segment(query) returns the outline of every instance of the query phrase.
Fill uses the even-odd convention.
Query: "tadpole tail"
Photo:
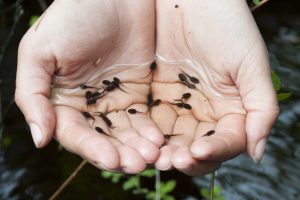
[[[141,79],[144,79],[148,77],[152,74],[153,74],[153,70],[149,70],[151,71],[144,77]]]

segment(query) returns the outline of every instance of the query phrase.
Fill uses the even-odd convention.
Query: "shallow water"
[[[246,155],[242,155],[237,158],[225,163],[218,172],[217,183],[222,189],[222,194],[228,200],[279,200],[283,199],[292,200],[300,199],[300,86],[300,15],[295,15],[285,7],[275,3],[256,13],[257,19],[267,43],[270,55],[272,68],[278,73],[284,85],[283,91],[293,92],[293,96],[287,101],[281,103],[281,114],[272,132],[266,149],[266,153],[262,161],[259,165],[254,164]],[[15,106],[11,107],[4,121],[4,133],[1,144],[0,159],[0,199],[46,199],[72,171],[80,162],[79,158],[63,150],[57,151],[58,145],[54,142],[44,150],[36,150],[31,139],[28,128],[20,112]],[[87,165],[62,195],[60,199],[143,199],[122,190],[121,184],[114,184],[101,178],[99,170]],[[165,172],[161,174],[164,180],[175,179],[178,184],[173,194],[178,199],[201,199],[198,191],[200,187],[208,187],[208,177],[202,177],[190,178],[176,172]],[[4,62],[5,69],[15,65],[16,57],[15,53],[18,41],[27,26],[19,24],[20,31],[15,37]],[[8,72],[11,82],[5,78],[1,92],[4,104],[3,111],[7,106],[13,91],[14,67]],[[145,185],[153,188],[153,181],[145,181]],[[22,20],[26,23],[31,13],[27,13]],[[23,7],[26,12],[27,4]],[[195,184],[190,184],[191,180]]]

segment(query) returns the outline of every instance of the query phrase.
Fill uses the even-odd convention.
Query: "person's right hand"
[[[151,63],[155,52],[155,4],[154,0],[119,1],[115,0],[84,1],[56,0],[40,18],[29,30],[20,43],[18,63],[16,95],[16,102],[23,112],[30,127],[35,144],[38,148],[43,147],[54,137],[68,150],[82,156],[97,167],[112,170],[122,170],[128,173],[135,173],[141,171],[146,167],[146,163],[153,163],[159,155],[159,147],[163,142],[163,136],[149,116],[124,120],[124,112],[114,115],[114,119],[122,124],[113,130],[119,134],[122,143],[112,138],[99,134],[91,128],[87,121],[79,111],[68,106],[53,106],[50,100],[52,83],[56,87],[68,89],[76,87],[92,79],[103,71],[105,66],[111,66],[117,64]],[[141,92],[150,89],[142,86],[136,89]],[[81,112],[87,108],[83,101]],[[119,72],[115,72],[109,79],[113,77]],[[134,102],[129,99],[126,104]],[[73,104],[71,100],[65,104]],[[140,73],[149,73],[145,70]],[[127,79],[131,77],[126,75]],[[148,96],[144,94],[143,98]]]

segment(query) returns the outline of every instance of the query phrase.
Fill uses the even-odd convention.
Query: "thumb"
[[[247,149],[248,154],[257,164],[262,158],[267,140],[267,139],[272,127],[278,117],[279,111],[277,99],[275,91],[273,87],[270,72],[268,57],[263,41],[260,41],[258,45],[249,54],[244,61],[238,73],[236,84],[238,86],[244,107],[247,113],[246,118]]]
[[[35,48],[32,46],[33,42],[27,32],[23,38],[19,46],[17,75],[16,82],[15,101],[23,113],[28,124],[29,124],[34,142],[37,148],[40,148],[48,144],[52,137],[55,125],[55,116],[53,107],[49,99],[50,97],[51,80],[55,70],[54,62],[47,61],[47,55],[41,55],[43,51],[43,47]]]

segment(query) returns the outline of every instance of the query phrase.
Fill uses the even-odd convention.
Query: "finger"
[[[121,145],[117,147],[120,157],[120,161],[122,169],[125,173],[132,174],[134,174],[142,172],[146,168],[146,164],[143,158],[136,150],[131,147],[125,145]]]
[[[172,169],[172,153],[178,148],[175,146],[171,145],[167,145],[160,148],[160,154],[158,158],[155,163],[155,167],[160,170],[164,171]]]
[[[196,120],[194,116],[190,115],[181,115],[183,116],[178,116],[174,126],[173,132],[170,136],[168,143],[169,144],[181,147],[181,146],[188,147],[190,146],[194,138],[195,133],[199,122]]]
[[[172,109],[172,107],[166,104],[159,104],[161,105],[152,108],[151,111],[151,117],[158,126],[163,133],[164,134],[170,135],[173,131],[173,127],[176,121],[177,116],[176,112]]]
[[[255,162],[259,162],[262,158],[266,142],[271,129],[277,118],[279,113],[279,109],[276,95],[272,83],[269,66],[268,57],[265,46],[263,45],[263,41],[258,41],[258,43],[248,55],[243,62],[243,65],[240,69],[237,77],[236,84],[240,91],[244,107],[247,112],[246,121],[247,145],[247,150],[249,155]],[[259,56],[257,56],[257,52],[259,52]],[[253,81],[253,77],[255,77],[255,81]]]
[[[178,117],[174,125],[174,129],[172,134],[169,135],[170,138],[166,141],[166,145],[165,147],[161,149],[161,153],[158,162],[156,163],[160,170],[161,169],[169,169],[172,165],[177,168],[178,166],[179,168],[184,165],[188,165],[192,164],[190,162],[182,163],[178,160],[174,154],[178,149],[182,147],[182,148],[189,147],[194,137],[198,122],[193,116],[189,115],[184,115]]]
[[[28,124],[29,124],[35,145],[39,148],[47,145],[52,138],[55,124],[55,118],[53,106],[49,100],[50,96],[50,92],[51,80],[55,70],[55,67],[51,60],[46,60],[47,55],[47,51],[43,51],[46,49],[39,49],[39,50],[32,48],[32,43],[31,34],[27,33],[22,40],[19,47],[18,64],[16,83],[15,100],[17,104],[23,113]],[[44,53],[42,56],[40,52]]]
[[[157,146],[148,140],[142,137],[133,129],[125,111],[117,111],[119,112],[114,112],[107,114],[107,116],[111,121],[114,127],[110,129],[112,135],[124,144],[129,146],[136,150],[144,159],[147,163],[152,163],[158,158],[159,154],[159,150]]]
[[[191,147],[191,151],[193,156],[199,160],[218,161],[224,161],[234,157],[241,153],[245,151],[246,147],[245,119],[244,115],[235,114],[231,114],[225,116],[218,121],[215,129],[215,133],[209,136],[204,136],[194,141]],[[196,132],[200,133],[203,131],[198,131]]]
[[[169,135],[173,132],[173,128],[177,118],[177,114],[176,113],[172,108],[172,107],[166,104],[159,104],[161,105],[152,108],[151,111],[151,117],[165,135]],[[164,170],[168,170],[172,168],[172,159],[171,161],[172,152],[175,150],[176,146],[170,145],[166,145],[168,146],[163,146],[160,150],[160,154],[156,162],[155,161],[155,166],[157,169]]]
[[[138,173],[144,170],[146,166],[146,164],[143,158],[142,157],[136,150],[131,147],[124,145],[116,138],[112,135],[110,129],[102,118],[98,117],[95,117],[95,120],[88,120],[90,125],[91,126],[100,134],[105,136],[116,148],[119,154],[120,164],[120,168],[119,166],[120,171],[127,173],[132,174]],[[99,127],[100,129],[102,131],[99,131]]]
[[[107,138],[106,136],[99,134],[90,127],[86,120],[81,113],[71,108],[59,106],[55,107],[55,111],[57,118],[57,124],[55,134],[57,140],[68,150],[74,153],[79,155],[100,168],[112,170],[118,168],[120,164],[119,159],[119,155],[117,149],[113,145]]]
[[[155,144],[159,147],[163,144],[164,141],[163,134],[161,131],[150,117],[150,113],[146,114],[147,110],[147,106],[145,105],[140,104],[136,104],[131,106],[127,109],[127,114],[131,124],[134,129],[143,137],[147,139]],[[138,113],[132,113],[132,111],[136,111]]]
[[[192,156],[189,147],[182,147],[178,149],[177,149],[173,155],[172,158],[172,162],[174,167],[180,171],[188,175],[193,176],[197,176],[207,174],[212,172],[216,170],[221,164],[220,162],[208,161],[199,161],[193,157]]]

